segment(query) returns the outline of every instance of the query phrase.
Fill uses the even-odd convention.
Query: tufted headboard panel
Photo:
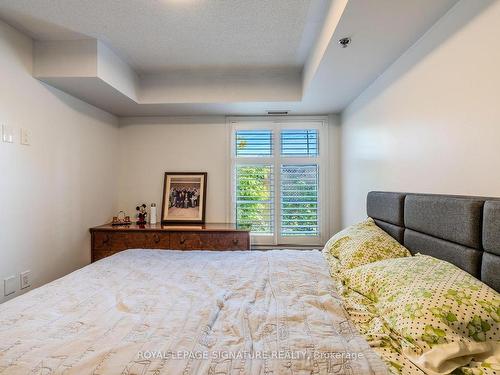
[[[476,277],[494,289],[500,292],[500,199],[494,198],[442,195],[384,192],[369,192],[367,198],[367,214],[374,219],[378,226],[387,232],[406,247],[413,253],[420,252],[452,263]]]

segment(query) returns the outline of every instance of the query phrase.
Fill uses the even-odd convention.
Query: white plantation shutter
[[[235,194],[236,200],[236,221],[239,227],[249,229],[256,234],[272,235],[274,232],[274,188],[273,169],[272,165],[238,165],[236,168],[236,190]]]
[[[299,129],[295,130],[281,130],[281,153],[282,157],[290,156],[299,157],[318,156],[319,152],[318,131],[317,129]]]
[[[319,234],[318,215],[318,165],[281,165],[281,198],[280,202],[281,210],[281,236],[316,236]]]
[[[269,157],[273,155],[273,134],[271,130],[242,130],[236,132],[235,136],[236,146],[236,157]]]
[[[255,244],[321,244],[324,227],[323,214],[320,209],[323,195],[320,181],[326,181],[324,174],[327,170],[320,156],[320,140],[323,139],[323,121],[302,123],[295,121],[276,122],[266,121],[258,122],[254,121],[248,124],[237,122],[233,123],[232,142],[232,171],[233,195],[231,216],[238,226],[251,229]]]

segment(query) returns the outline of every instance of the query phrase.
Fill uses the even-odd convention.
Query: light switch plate
[[[14,132],[13,127],[3,124],[2,127],[2,138],[3,142],[12,143],[14,142]]]
[[[21,128],[20,135],[20,143],[23,145],[30,145],[31,143],[32,134],[31,131],[25,128]]]
[[[27,288],[31,286],[31,271],[28,270],[23,272],[20,275],[20,288],[23,289]]]
[[[15,276],[11,276],[9,277],[4,279],[4,296],[7,296],[12,294],[16,292],[16,287],[17,285]]]

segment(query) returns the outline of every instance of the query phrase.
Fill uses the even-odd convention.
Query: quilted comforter
[[[388,369],[351,324],[333,285],[326,263],[318,251],[281,250],[261,252],[233,252],[128,250],[90,265],[24,295],[0,305],[0,374],[9,374],[251,374],[386,374]]]

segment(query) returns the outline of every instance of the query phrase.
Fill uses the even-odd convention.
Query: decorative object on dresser
[[[156,224],[157,222],[157,210],[156,203],[151,203],[150,212],[150,221],[149,219],[150,224]]]
[[[136,211],[138,211],[137,216],[137,224],[139,225],[143,225],[147,223],[146,219],[147,215],[146,204],[142,204],[142,205],[136,207]]]
[[[112,221],[112,225],[116,226],[123,225],[130,225],[131,223],[130,217],[129,215],[128,217],[124,211],[119,211],[118,215],[113,217]]]
[[[165,172],[163,196],[162,213],[161,223],[168,223],[201,224],[205,222],[206,194],[207,176],[207,172]]]
[[[107,257],[124,250],[131,249],[195,250],[250,250],[250,234],[248,230],[239,229],[233,224],[214,224],[174,226],[162,225],[140,225],[135,224],[125,227],[119,227],[108,224],[89,229],[91,234],[91,242],[92,262]]]

